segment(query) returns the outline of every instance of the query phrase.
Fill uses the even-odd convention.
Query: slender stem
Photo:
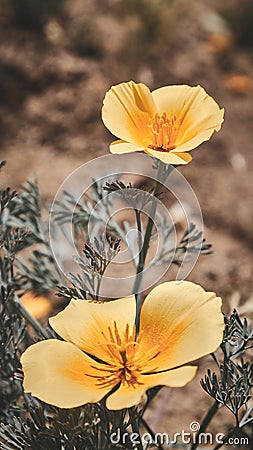
[[[155,197],[155,196],[158,192],[159,187],[160,185],[159,181],[158,181],[161,176],[161,174],[163,167],[161,162],[159,162],[158,173],[158,177],[157,175],[158,180],[156,180],[154,191],[154,197],[152,203],[151,210],[146,229],[144,239],[143,245],[139,256],[139,262],[137,267],[135,283],[134,282],[133,292],[134,294],[138,292],[138,288],[140,287],[142,279],[142,276],[137,277],[139,276],[137,275],[142,274],[149,245],[150,240],[153,227],[153,223],[156,211],[157,205],[157,201]]]
[[[158,393],[162,387],[163,386],[156,386],[158,387],[151,388],[149,392],[148,390],[147,400],[146,403],[143,408],[143,414],[144,414],[150,403]]]
[[[136,209],[134,209],[135,213],[137,226],[138,232],[138,245],[139,253],[141,252],[142,244],[142,225],[140,217],[140,211]]]
[[[195,443],[193,443],[190,450],[195,450],[198,446],[199,442],[198,441],[200,434],[204,432],[219,408],[219,402],[215,401],[208,411],[202,422],[199,430],[196,436]]]
[[[131,425],[133,433],[135,433],[139,438],[139,443],[135,445],[138,450],[143,450],[142,442],[141,441],[141,437],[138,425],[136,421],[135,414],[135,408],[133,407],[131,408],[129,408],[129,414],[131,421]]]
[[[143,417],[141,417],[140,421],[142,424],[146,429],[151,436],[155,444],[159,450],[164,450],[163,446],[160,443],[156,442],[157,438],[156,440],[156,436],[155,434],[151,428]]]
[[[102,276],[104,275],[104,271],[103,274],[100,275],[97,279],[97,285],[95,295],[95,300],[98,300],[99,298],[99,293],[102,280]]]
[[[211,355],[217,366],[220,367],[219,361],[218,360],[215,354],[213,353],[211,353]]]
[[[124,244],[127,244],[126,237],[125,233],[123,232],[117,222],[112,220],[111,223],[112,226],[115,230],[121,240]],[[134,263],[134,259],[135,255],[132,250],[131,246],[128,246],[128,249],[132,257]]]
[[[157,179],[155,183],[153,195],[154,197],[152,202],[151,209],[145,233],[143,244],[141,251],[139,255],[139,260],[136,272],[136,276],[135,281],[133,288],[133,294],[135,294],[137,306],[136,319],[136,327],[138,333],[140,311],[141,301],[141,294],[139,291],[141,286],[145,264],[146,257],[149,249],[150,241],[153,229],[154,222],[157,206],[157,200],[156,196],[159,192],[161,184],[163,184],[174,166],[171,166],[170,170],[164,170],[164,165],[161,160],[158,163],[158,168]]]

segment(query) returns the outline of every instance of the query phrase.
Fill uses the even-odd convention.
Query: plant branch
[[[159,450],[164,450],[163,446],[159,443],[156,442],[156,436],[152,429],[151,428],[143,417],[142,418],[141,416],[140,421],[147,431],[151,436],[155,443],[155,444]]]
[[[149,249],[150,241],[153,229],[153,227],[157,206],[157,200],[156,196],[159,192],[160,186],[165,181],[173,167],[171,165],[171,170],[167,170],[164,174],[164,165],[160,160],[158,163],[158,168],[157,179],[155,183],[153,195],[154,196],[151,207],[150,215],[148,220],[144,238],[143,245],[141,251],[139,255],[139,260],[136,272],[136,276],[135,281],[133,288],[133,293],[136,297],[137,308],[136,317],[136,328],[138,333],[141,301],[141,293],[138,292],[140,288],[142,281],[145,264],[146,257]]]
[[[129,409],[129,411],[130,421],[133,433],[135,433],[140,439],[138,444],[136,444],[136,448],[139,450],[143,450],[139,428],[136,421],[135,412],[135,408],[133,407]]]
[[[200,426],[200,428],[196,436],[195,443],[193,443],[190,450],[195,450],[198,446],[198,439],[201,433],[205,432],[206,429],[210,422],[217,412],[219,408],[219,402],[215,401],[208,411],[202,422]]]

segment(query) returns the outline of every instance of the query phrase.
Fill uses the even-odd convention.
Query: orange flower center
[[[141,366],[133,360],[139,343],[135,340],[136,332],[134,326],[132,332],[133,333],[129,334],[129,325],[127,325],[124,335],[120,337],[116,322],[114,322],[114,328],[112,331],[111,327],[108,327],[108,333],[107,337],[103,332],[104,341],[101,345],[106,346],[106,350],[108,363],[101,363],[99,368],[91,366],[100,372],[97,376],[93,376],[96,380],[97,387],[106,388],[111,388],[111,389],[120,383],[130,386],[141,384],[138,380],[141,373]]]
[[[148,126],[150,134],[151,139],[151,143],[148,147],[155,150],[168,152],[176,147],[176,141],[181,123],[177,119],[175,115],[169,118],[164,111],[160,116],[157,112],[154,117],[149,119]]]

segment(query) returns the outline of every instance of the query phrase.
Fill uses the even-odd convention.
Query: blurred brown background
[[[189,278],[225,297],[227,313],[235,305],[243,315],[252,316],[252,255],[253,233],[252,207],[253,163],[253,0],[198,1],[190,0],[0,0],[0,88],[1,92],[0,121],[1,159],[7,159],[8,164],[1,177],[1,183],[17,188],[28,178],[38,174],[43,199],[52,199],[64,178],[81,164],[97,156],[106,154],[112,137],[102,124],[100,113],[103,97],[112,84],[130,80],[146,83],[151,89],[170,84],[201,84],[225,110],[225,123],[220,132],[193,152],[193,163],[180,169],[191,184],[199,200],[204,216],[207,240],[213,243],[215,254],[209,257],[202,257]]]

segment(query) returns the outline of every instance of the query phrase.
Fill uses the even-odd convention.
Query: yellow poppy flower
[[[217,298],[214,293],[205,292],[200,286],[186,282],[166,282],[154,288],[146,298],[141,311],[139,335],[136,340],[135,325],[136,304],[134,296],[103,303],[78,300],[72,300],[64,310],[50,320],[51,327],[66,341],[54,339],[45,340],[31,346],[22,354],[21,361],[24,373],[24,389],[45,402],[64,408],[70,408],[93,402],[98,402],[106,395],[113,391],[108,397],[106,403],[108,409],[117,410],[130,407],[139,403],[147,389],[159,385],[177,387],[185,385],[195,376],[197,366],[184,365],[216,350],[222,340],[224,324],[221,308],[221,299]]]
[[[220,130],[225,110],[219,108],[218,104],[200,86],[192,87],[185,85],[166,86],[155,90],[151,93],[146,85],[132,81],[114,86],[105,94],[102,111],[102,119],[106,127],[121,140],[114,141],[110,146],[110,152],[119,154],[137,151],[142,151],[169,164],[188,164],[192,158],[188,151],[195,148],[205,141],[209,140],[213,133]]]

